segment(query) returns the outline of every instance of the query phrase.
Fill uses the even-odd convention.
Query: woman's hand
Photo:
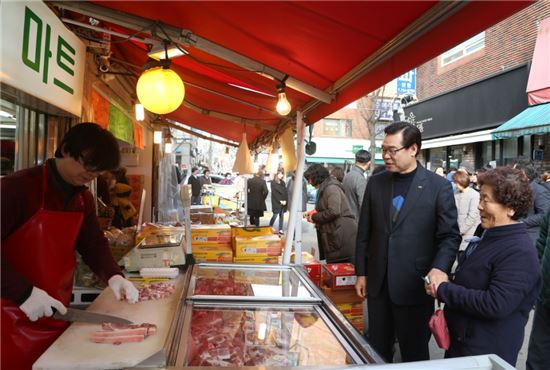
[[[432,269],[428,275],[429,280],[429,284],[426,282],[424,286],[425,288],[426,294],[427,294],[435,298],[437,298],[437,290],[440,284],[449,281],[448,275],[440,270],[436,269]],[[432,270],[437,270],[437,272],[433,273],[431,272],[435,272]]]

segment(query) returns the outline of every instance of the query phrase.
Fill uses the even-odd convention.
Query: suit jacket
[[[247,208],[250,210],[265,211],[267,210],[265,200],[269,192],[266,183],[264,179],[260,177],[255,175],[253,178],[248,180],[248,189]]]
[[[358,276],[368,276],[368,295],[374,297],[379,294],[386,278],[390,297],[393,303],[400,305],[411,305],[425,303],[427,298],[421,278],[433,268],[437,268],[445,272],[449,272],[454,261],[461,240],[457,220],[457,212],[451,185],[446,179],[427,170],[418,163],[417,169],[407,194],[405,202],[394,223],[391,219],[393,184],[393,174],[387,171],[372,176],[368,182],[359,220],[356,250],[356,272]]]
[[[529,183],[533,194],[533,203],[529,210],[528,216],[520,221],[526,224],[528,228],[527,231],[535,246],[538,237],[540,228],[545,214],[550,208],[550,191],[534,180]]]

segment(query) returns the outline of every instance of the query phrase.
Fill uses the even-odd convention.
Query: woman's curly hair
[[[516,220],[527,216],[528,212],[532,205],[532,191],[529,184],[529,180],[523,171],[509,167],[498,167],[498,168],[487,171],[478,175],[478,183],[480,187],[484,185],[491,186],[495,201],[515,211],[511,219]]]

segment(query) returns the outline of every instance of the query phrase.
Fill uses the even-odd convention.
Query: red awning
[[[287,86],[287,96],[295,112],[299,108],[305,113],[307,122],[312,123],[356,100],[395,78],[493,25],[529,5],[530,1],[473,1],[469,2],[427,1],[342,1],[295,2],[283,1],[259,2],[143,1],[92,1],[92,5],[123,12],[115,16],[134,15],[152,21],[158,20],[168,27],[189,31],[200,37],[259,63],[312,87],[331,94],[334,100],[326,103]],[[238,142],[245,127],[249,141],[260,141],[268,137],[267,133],[285,122],[274,112],[277,81],[233,63],[214,55],[192,43],[185,47],[190,54],[173,60],[174,67],[186,84],[185,104],[166,117],[191,126]],[[113,36],[114,57],[139,65],[146,63],[146,46],[137,42],[122,42]],[[141,37],[152,37],[140,31],[149,31],[100,18],[84,10],[71,10],[101,19],[101,26]],[[234,87],[230,83],[270,94],[266,96]],[[162,30],[157,27],[155,36],[165,38]],[[52,2],[57,6],[64,7],[65,2]]]
[[[550,18],[545,18],[540,24],[533,55],[531,67],[526,92],[527,90],[529,104],[531,105],[550,102]]]

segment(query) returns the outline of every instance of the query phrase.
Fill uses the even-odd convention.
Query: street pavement
[[[318,249],[316,233],[314,226],[305,220],[301,220],[303,233],[302,240],[302,250],[304,251],[311,252],[313,255],[318,256]],[[532,326],[533,314],[532,310],[525,330],[524,343],[519,353],[516,365],[516,369],[521,370],[525,370],[525,364],[527,356],[527,348]],[[444,350],[438,348],[433,336],[430,342],[430,359],[440,359],[444,358]],[[259,222],[263,226],[268,225],[272,214],[271,212],[266,212]],[[396,350],[394,358],[394,362],[400,362],[400,355],[398,346],[396,344]],[[286,230],[288,226],[288,219],[289,215],[287,211],[285,214],[285,220],[283,229]],[[271,210],[270,195],[266,200],[268,210]],[[308,211],[314,208],[313,204],[308,204]],[[274,224],[278,226],[278,219]]]

